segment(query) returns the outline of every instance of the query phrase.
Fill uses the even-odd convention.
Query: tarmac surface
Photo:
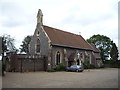
[[[23,73],[15,72],[7,72],[5,76],[2,79],[2,87],[5,88],[118,88],[118,69],[116,68],[105,68],[103,69],[93,69],[85,70],[82,72],[27,72]]]

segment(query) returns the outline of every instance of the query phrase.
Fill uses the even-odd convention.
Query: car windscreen
[[[82,67],[78,65],[75,65],[71,66],[71,68],[78,68]]]
[[[76,67],[78,66],[75,65],[71,66],[71,68],[78,68]]]

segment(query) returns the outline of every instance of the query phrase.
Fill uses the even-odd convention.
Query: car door
[[[71,66],[71,70],[73,71],[76,71],[76,66]]]

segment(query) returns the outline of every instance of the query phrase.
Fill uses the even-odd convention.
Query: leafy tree
[[[7,47],[5,38],[3,36],[2,39],[2,56],[4,56],[4,52],[8,51],[7,50]]]
[[[97,34],[99,35],[94,35],[88,39],[87,40],[88,42],[94,44],[96,47],[97,48],[101,50],[101,53],[100,53],[102,60],[106,60],[107,57],[109,57],[111,48],[112,48],[112,42],[110,38],[106,36],[102,35],[101,35]]]
[[[9,52],[14,51],[18,51],[14,45],[14,43],[15,39],[13,38],[11,38],[11,36],[6,34],[2,36],[2,74],[4,77],[4,72],[6,69],[6,64],[3,58],[5,55],[4,55],[7,51],[11,51]]]
[[[15,46],[14,43],[15,39],[13,38],[9,35],[6,34],[2,36],[2,56],[4,56],[4,53],[8,51],[18,51]]]
[[[118,49],[115,43],[114,44],[113,42],[112,47],[110,52],[111,60],[115,62],[117,61],[119,56],[118,57],[119,52],[118,54]]]
[[[22,42],[22,45],[19,46],[21,46],[20,51],[21,52],[29,53],[29,44],[31,40],[32,36],[28,35],[27,38],[26,36]]]

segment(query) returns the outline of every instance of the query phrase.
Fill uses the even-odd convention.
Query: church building
[[[43,25],[43,14],[41,10],[39,8],[37,16],[37,23],[36,28],[34,32],[34,34],[29,45],[29,53],[32,54],[42,55],[47,56],[47,67],[48,69],[52,69],[54,68],[61,63],[62,63],[67,67],[68,67],[75,64],[80,65],[83,63],[87,63],[88,62],[93,65],[97,67],[100,67],[102,65],[102,61],[100,55],[100,50],[98,50],[95,46],[90,44],[80,35],[75,34],[58,29],[54,28],[49,26]]]

